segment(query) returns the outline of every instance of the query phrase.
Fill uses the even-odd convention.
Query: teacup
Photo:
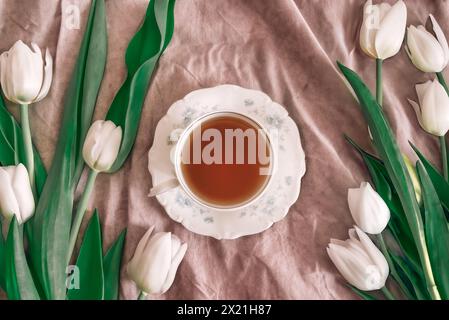
[[[233,111],[220,111],[206,114],[194,121],[185,129],[180,134],[173,151],[171,158],[176,174],[176,178],[154,187],[150,192],[150,196],[155,196],[179,186],[195,202],[209,209],[226,211],[241,209],[254,203],[264,195],[272,180],[276,156],[274,147],[267,130],[256,120],[246,115]]]

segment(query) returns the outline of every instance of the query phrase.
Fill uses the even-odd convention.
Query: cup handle
[[[158,195],[159,195],[179,186],[179,181],[175,178],[166,181],[156,186],[151,189],[149,194],[148,197],[154,197]]]

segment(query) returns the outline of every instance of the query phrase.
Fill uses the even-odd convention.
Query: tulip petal
[[[385,14],[381,21],[380,26],[375,39],[375,50],[379,59],[387,59],[397,54],[401,47],[405,35],[407,16],[407,10],[404,2],[400,0],[390,9],[384,10]]]
[[[19,39],[11,48],[8,52],[2,54],[1,63],[1,77],[2,87],[6,98],[11,101],[18,104],[32,104],[42,92],[42,99],[46,90],[48,94],[49,86],[51,83],[51,77],[47,79],[46,74],[44,79],[44,64],[40,48],[34,43],[30,44],[32,49]],[[52,67],[52,59],[47,56],[47,63],[45,70],[47,73]]]
[[[374,265],[378,266],[381,271],[383,278],[383,283],[385,283],[389,273],[389,267],[387,262],[385,258],[378,248],[374,244],[371,240],[362,230],[355,226],[355,229],[359,238],[361,244],[365,249],[365,251],[369,256],[373,262]]]
[[[46,50],[45,59],[44,78],[42,86],[40,91],[38,95],[33,102],[38,102],[40,101],[47,96],[51,86],[53,74],[53,59],[48,49]]]
[[[150,240],[145,247],[143,256],[140,263],[141,271],[145,273],[144,280],[144,291],[150,294],[161,294],[161,292],[170,269],[172,257],[171,250],[171,233],[156,233]]]
[[[345,241],[349,242],[348,243],[348,249],[355,254],[357,254],[357,260],[362,262],[364,265],[372,264],[372,262],[369,256],[366,252],[364,247],[359,240],[355,229],[350,229],[349,232],[349,239]]]
[[[358,260],[363,261],[365,265],[372,264],[376,264],[371,257],[370,253],[367,250],[366,246],[362,242],[360,238],[359,233],[360,232],[365,235],[368,240],[374,245],[370,239],[365,232],[355,225],[354,228],[350,230],[350,236],[351,248],[355,247],[359,248],[361,252],[364,252],[358,256]],[[373,246],[376,248],[378,247]]]
[[[180,240],[176,235],[172,234],[171,243],[172,241],[171,253],[172,251],[172,258],[176,255],[180,248],[182,244]]]
[[[120,149],[121,144],[122,132],[121,128],[116,126],[112,121],[103,121],[99,120],[94,122],[88,132],[85,141],[83,148],[83,156],[86,162],[92,169],[100,172],[107,171],[113,164]]]
[[[86,136],[83,148],[83,157],[85,161],[89,166],[90,168],[94,169],[94,167],[96,160],[99,155],[99,150],[96,150],[99,148],[95,148],[96,144],[96,135],[101,129],[103,125],[103,121],[95,121],[90,127]]]
[[[444,53],[442,47],[432,34],[431,34],[422,27],[417,28],[413,26],[408,27],[407,44],[411,59],[416,67],[424,72],[440,72],[444,67]]]
[[[122,136],[122,131],[121,127],[116,127],[111,121],[106,121],[108,128],[103,130],[101,140],[103,141],[102,145],[103,147],[95,165],[101,171],[106,171],[110,169],[114,162],[117,157],[118,153],[120,149]],[[108,125],[111,124],[111,126]]]
[[[364,249],[360,244],[358,240],[352,240],[347,242],[349,243],[349,244],[346,249],[348,250],[357,262],[355,263],[359,263],[362,265],[360,266],[372,264],[370,257],[368,256],[364,250]]]
[[[383,23],[382,22],[387,15],[391,9],[392,8],[391,5],[385,2],[383,2],[376,6],[379,10],[380,20],[379,18],[379,23]]]
[[[5,96],[8,100],[12,101],[11,86],[9,79],[9,75],[11,74],[9,60],[9,52],[5,52],[0,55],[0,63],[1,81],[1,85]]]
[[[327,252],[331,260],[337,269],[344,278],[352,285],[358,287],[358,281],[355,280],[354,274],[349,268],[344,260],[342,259],[341,250],[338,246],[334,247],[330,245],[327,249]]]
[[[367,262],[365,261],[361,262],[358,256],[347,249],[342,247],[334,246],[329,245],[328,254],[334,264],[343,277],[352,285],[356,287],[361,290],[367,291],[372,289],[366,286],[366,282],[364,278],[366,266],[363,264]]]
[[[343,246],[339,246],[334,244],[329,244],[329,247],[332,248],[339,253],[342,254],[344,253],[347,259],[347,263],[352,260],[357,261],[356,263],[361,263],[362,265],[367,264],[371,264],[369,256],[364,252],[364,248],[360,244],[358,239],[349,239],[345,241],[347,243]]]
[[[39,47],[33,43],[32,46],[34,51],[29,48],[26,44],[19,40],[15,44],[9,51],[9,62],[11,69],[11,74],[7,75],[10,79],[11,83],[12,94],[14,102],[21,104],[31,104],[37,96],[42,86],[43,76],[43,65],[42,56]]]
[[[418,99],[419,104],[422,105],[425,94],[428,90],[432,83],[433,82],[429,80],[426,82],[421,84],[417,84],[415,87],[417,93]]]
[[[383,287],[388,276],[388,265],[385,259],[366,234],[357,227],[349,230],[349,239],[345,241],[344,247],[334,243],[329,244],[327,249],[328,255],[344,278],[352,285],[357,288],[364,291],[378,290]]]
[[[0,169],[0,211],[4,218],[8,221],[16,214],[20,211],[18,202],[17,201],[12,184],[11,177],[8,171],[12,170],[8,167],[4,167]]]
[[[127,274],[137,285],[141,288],[145,287],[145,270],[142,270],[142,262],[144,254],[144,250],[155,227],[150,227],[141,239],[138,244],[134,254],[132,258],[128,263],[126,268]]]
[[[421,108],[423,123],[425,127],[428,132],[437,136],[444,136],[449,129],[449,98],[443,86],[435,79],[432,83],[428,88],[424,95],[422,104]]]
[[[35,206],[34,198],[30,184],[29,176],[27,170],[23,164],[19,164],[18,166],[14,168],[13,174],[11,176],[11,182],[14,193],[20,210],[16,214],[17,220],[19,224],[21,224],[27,221],[34,214]]]
[[[408,99],[407,99],[409,103],[413,108],[415,112],[419,123],[422,128],[427,131],[424,126],[424,124],[422,120],[421,110],[419,104],[412,100]]]
[[[377,10],[375,5],[374,7],[371,0],[368,0],[365,4],[363,14],[363,20],[360,32],[359,42],[362,49],[367,55],[373,58],[376,58],[376,53],[374,45],[376,33],[377,33],[377,29],[379,22],[379,15],[376,20],[375,11]]]
[[[362,182],[360,188],[356,189],[348,189],[348,203],[352,217],[358,226],[364,231],[371,234],[379,234],[384,230],[388,223],[390,218],[390,212],[387,206],[383,200],[375,190],[371,186],[368,182]]]
[[[339,246],[348,247],[347,242],[348,241],[345,241],[337,239],[331,239],[330,242],[330,244],[338,245]]]
[[[144,250],[147,244],[154,229],[154,226],[151,226],[144,235],[139,242],[136,248],[134,255],[136,257],[140,257],[144,254]]]
[[[179,247],[172,259],[169,272],[162,288],[161,291],[162,294],[166,292],[170,288],[173,283],[178,268],[182,260],[183,259],[187,249],[187,244],[184,243],[184,244]]]
[[[95,166],[98,170],[103,169],[103,167],[105,160],[101,161],[102,154],[107,147],[108,149],[108,144],[109,144],[112,133],[116,128],[115,124],[110,121],[102,121],[101,126],[99,130],[95,132],[94,138],[95,140],[95,144],[92,150],[93,154],[93,158],[95,159]]]
[[[129,276],[139,287],[145,294],[155,294],[159,295],[165,293],[173,283],[177,269],[183,258],[187,249],[187,244],[181,244],[181,241],[176,236],[169,233],[160,232],[149,238],[154,228],[150,228],[139,242],[134,255],[127,267],[127,272]]]
[[[343,254],[344,259],[346,260],[353,275],[357,282],[357,287],[362,290],[367,291],[377,290],[381,288],[385,285],[386,278],[384,278],[381,270],[372,260],[363,247],[359,240],[354,240],[354,246],[363,249],[363,255],[357,255],[351,256],[346,253]]]
[[[432,23],[433,29],[438,41],[440,44],[443,50],[445,58],[445,64],[446,66],[449,61],[449,47],[445,36],[441,28],[432,14],[430,14],[430,19]]]

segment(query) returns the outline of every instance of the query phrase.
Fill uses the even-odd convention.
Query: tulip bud
[[[441,72],[447,65],[449,61],[449,47],[443,32],[433,15],[430,15],[430,19],[432,23],[433,29],[435,36],[426,30],[424,26],[421,25],[417,27],[413,26],[408,27],[407,32],[407,43],[406,50],[413,64],[420,70],[424,72],[430,72],[434,73]]]
[[[45,63],[40,49],[35,43],[32,43],[32,50],[19,39],[9,51],[3,53],[0,57],[0,66],[1,84],[5,97],[9,100],[17,104],[27,105],[42,100],[48,93],[52,82],[53,62],[52,57],[47,49],[45,55]]]
[[[85,161],[92,170],[99,172],[103,172],[109,170],[115,162],[120,148],[122,136],[122,128],[117,126],[111,121],[106,121],[98,120],[91,126],[87,134],[83,149],[83,156]]]
[[[0,212],[7,221],[10,221],[15,214],[18,223],[21,224],[25,222],[34,214],[35,204],[29,177],[28,172],[24,165],[20,164],[18,166],[0,167]]]
[[[425,83],[416,85],[416,91],[418,96],[419,104],[412,100],[408,100],[416,112],[418,120],[422,128],[429,133],[436,136],[443,136],[449,131],[449,98],[443,86],[436,79],[433,81],[428,81]]]
[[[360,188],[348,190],[348,202],[351,214],[357,225],[365,232],[371,234],[380,234],[384,230],[388,223],[390,218],[390,210],[384,201],[368,182],[362,182]]]
[[[352,285],[360,290],[365,291],[379,290],[384,287],[389,274],[389,267],[385,258],[379,250],[365,233],[357,227],[354,229],[349,230],[349,239],[345,241],[332,239],[327,249],[327,253],[334,264],[344,278]]]
[[[127,274],[137,285],[143,293],[148,294],[160,295],[166,292],[171,286],[174,280],[178,267],[182,260],[187,250],[187,243],[182,244],[180,240],[174,235],[170,233],[157,233],[150,238],[153,228],[150,228],[139,242],[134,255],[127,267]]]
[[[378,5],[372,5],[372,1],[368,0],[364,7],[364,12],[363,21],[360,33],[360,44],[362,49],[365,53],[373,58],[384,60],[393,56],[399,52],[404,38],[406,26],[407,14],[406,6],[402,0],[398,1],[392,6],[387,3],[382,3]]]

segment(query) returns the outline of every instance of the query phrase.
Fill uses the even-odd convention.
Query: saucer
[[[175,143],[172,138],[174,132],[184,129],[194,120],[208,113],[219,111],[232,111],[242,113],[253,118],[262,124],[270,134],[276,131],[277,151],[277,163],[270,185],[262,197],[252,205],[244,208],[225,212],[204,207],[190,198],[181,187],[177,187],[157,196],[158,200],[172,219],[182,224],[189,230],[197,234],[209,236],[219,239],[234,239],[244,236],[256,234],[264,231],[286,216],[290,208],[297,200],[300,192],[301,180],[306,171],[305,156],[297,126],[284,107],[272,101],[270,97],[259,91],[247,89],[233,85],[222,85],[216,87],[197,90],[190,93],[183,99],[174,103],[157,125],[153,145],[149,152],[149,168],[152,178],[152,185],[156,186],[176,178],[175,170],[170,158]]]

